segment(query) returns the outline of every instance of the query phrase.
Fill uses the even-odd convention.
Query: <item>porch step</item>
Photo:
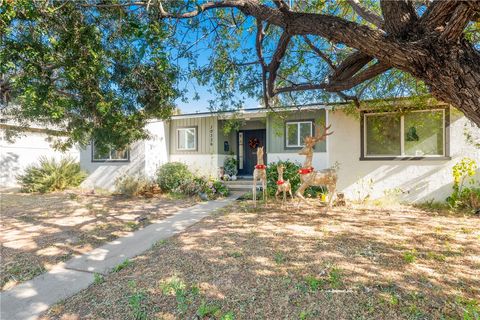
[[[253,183],[253,179],[237,179],[239,180],[231,181],[225,181],[225,183],[231,191],[239,191],[246,192],[251,191]]]
[[[252,190],[252,185],[227,185],[230,191],[247,192],[248,192]]]
[[[249,185],[251,186],[253,182],[253,179],[240,179],[242,180],[228,181],[223,181],[228,185]]]

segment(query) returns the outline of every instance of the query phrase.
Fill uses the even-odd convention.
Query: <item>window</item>
[[[238,141],[239,147],[238,151],[239,155],[239,170],[243,170],[244,166],[243,161],[244,163],[244,153],[243,155],[244,149],[243,132],[239,132],[238,135]]]
[[[286,148],[297,148],[303,146],[304,137],[312,135],[313,131],[313,121],[299,121],[295,122],[286,122],[285,143]]]
[[[129,149],[127,148],[122,150],[118,150],[110,148],[105,152],[101,152],[101,150],[95,146],[95,143],[92,143],[92,160],[93,162],[114,161],[129,161]]]
[[[371,156],[395,156],[401,154],[401,116],[394,114],[384,114],[386,115],[377,114],[375,115],[368,115],[365,120],[366,128],[366,138],[367,142],[366,155]]]
[[[365,113],[363,118],[364,152],[363,156],[367,158],[383,157],[442,157],[446,156],[445,147],[445,109],[440,110],[412,111],[406,114],[394,113]]]
[[[181,128],[177,129],[177,150],[196,150],[197,146],[196,147],[197,141],[197,128],[195,127],[192,127],[188,128]]]

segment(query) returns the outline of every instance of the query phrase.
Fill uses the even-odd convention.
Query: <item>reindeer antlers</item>
[[[324,140],[327,136],[332,134],[334,132],[326,132],[330,129],[331,125],[331,123],[328,127],[324,126],[323,132],[320,136],[320,129],[318,126],[316,129],[315,141],[317,141]]]
[[[315,136],[308,136],[304,138],[304,142],[305,144],[306,145],[312,146],[319,141],[324,140],[327,136],[332,134],[334,132],[326,132],[330,129],[331,125],[327,126],[324,126],[323,131],[323,133],[322,134],[319,127],[316,128],[316,132]]]

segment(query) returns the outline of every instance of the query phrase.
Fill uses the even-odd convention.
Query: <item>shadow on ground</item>
[[[64,302],[51,308],[44,319],[130,319],[134,318],[187,319],[201,318],[226,319],[233,314],[235,319],[419,319],[460,318],[469,313],[478,312],[478,298],[480,294],[480,231],[478,218],[465,216],[447,216],[424,212],[408,207],[386,209],[358,207],[336,208],[325,214],[319,209],[305,209],[295,212],[294,207],[284,209],[274,206],[254,209],[249,201],[241,201],[217,214],[204,220],[172,239],[158,244],[141,256],[137,257],[129,267],[115,273]]]
[[[2,263],[0,268],[1,276],[0,288],[5,289],[20,282],[28,280],[46,271],[58,262],[65,261],[77,254],[85,253],[106,242],[127,234],[151,222],[161,220],[182,208],[194,204],[194,200],[174,200],[163,197],[147,199],[139,198],[135,199],[108,195],[83,195],[74,193],[36,194],[24,194],[15,192],[1,193],[1,203],[2,223],[0,227],[0,236]]]

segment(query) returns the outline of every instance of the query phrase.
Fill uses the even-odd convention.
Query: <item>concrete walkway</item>
[[[134,257],[144,252],[159,240],[165,239],[185,230],[185,229],[218,209],[222,208],[231,203],[242,194],[234,193],[229,198],[202,203],[181,210],[160,222],[150,225],[128,236],[120,238],[81,256],[72,259],[58,265],[50,271],[34,278],[11,289],[0,293],[0,320],[12,320],[37,319],[40,314],[45,311],[52,305],[77,293],[94,282],[94,273],[107,274],[116,266],[128,258]]]

